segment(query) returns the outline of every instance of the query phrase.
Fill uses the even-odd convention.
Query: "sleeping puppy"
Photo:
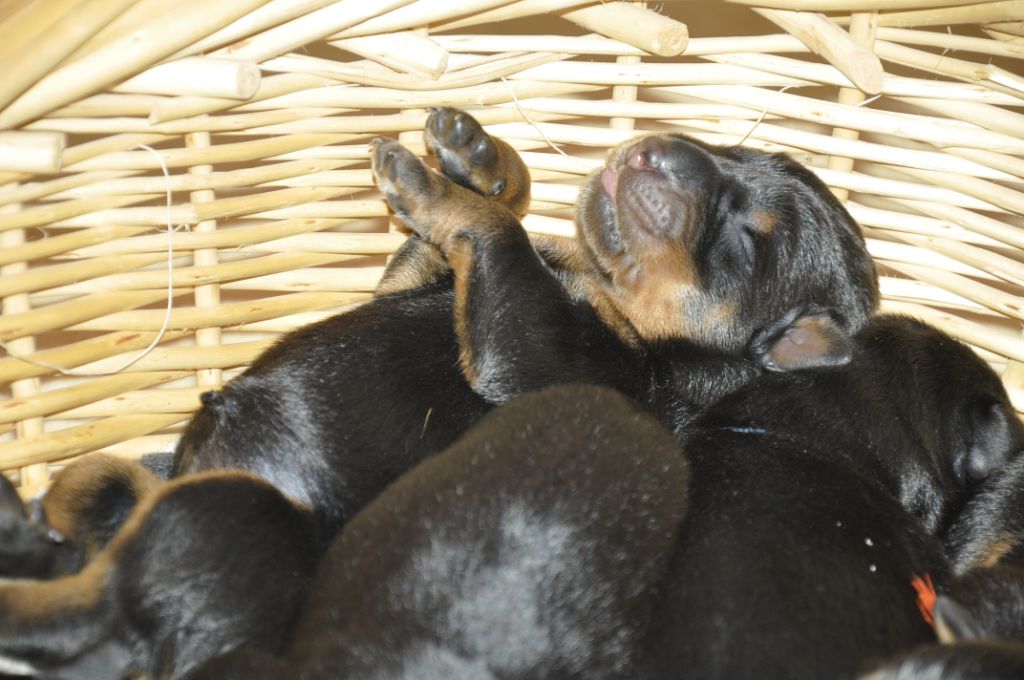
[[[950,568],[938,535],[980,483],[1024,448],[1024,436],[999,378],[973,351],[938,330],[905,317],[877,316],[854,337],[848,365],[766,375],[713,405],[695,422],[682,447],[691,465],[690,508],[641,657],[650,664],[639,677],[757,678],[852,678],[879,662],[936,638],[928,619],[934,591],[948,585]],[[765,331],[754,343],[754,354],[769,365],[781,355],[798,354],[809,364],[818,353],[842,352],[843,339],[826,312],[806,310]]]
[[[964,678],[1024,678],[1024,501],[1024,456],[1020,456],[991,477],[959,514],[946,535],[946,542],[957,577],[939,598],[935,608],[936,628],[943,646],[933,645],[919,649],[886,665],[870,677],[882,680],[907,677]]]
[[[1019,566],[996,566],[975,567],[956,579],[936,603],[934,613],[936,631],[942,644],[921,647],[886,664],[869,676],[867,680],[895,680],[901,678],[945,678],[951,680],[982,678],[993,680],[1004,678],[1015,680],[1024,677],[1024,571]]]
[[[212,662],[191,678],[214,680],[273,678],[432,679],[634,678],[636,646],[654,604],[655,584],[663,576],[686,506],[687,464],[671,434],[636,403],[605,387],[566,385],[525,395],[491,412],[450,447],[400,478],[346,524],[324,557],[283,660],[243,651]]]
[[[0,484],[0,577],[46,579],[76,573],[108,543],[130,514],[138,500],[158,485],[157,479],[141,465],[105,454],[91,454],[72,462],[56,474],[44,496],[23,505],[14,488],[5,477]]]
[[[280,649],[314,569],[318,552],[311,512],[295,506],[270,484],[248,473],[218,471],[177,479],[158,486],[148,486],[147,473],[137,464],[107,458],[73,471],[70,467],[55,480],[49,507],[56,510],[58,498],[69,503],[51,516],[72,517],[71,511],[82,511],[68,527],[75,556],[85,562],[79,571],[47,580],[0,580],[0,673],[64,680],[118,680],[131,677],[179,678],[210,657],[244,645],[274,653]],[[89,525],[90,513],[117,518],[122,501],[130,504],[128,517],[112,536],[106,536],[107,525]],[[113,504],[103,505],[104,490],[115,490],[104,497]],[[138,488],[123,483],[142,483]]]
[[[606,166],[589,177],[577,202],[577,241],[530,240],[516,217],[527,205],[529,180],[525,166],[509,146],[489,136],[468,114],[441,108],[430,113],[426,138],[442,167],[439,175],[394,141],[376,140],[371,149],[375,178],[396,213],[418,234],[395,256],[376,298],[358,309],[292,332],[220,392],[207,392],[175,451],[177,474],[216,468],[243,468],[265,478],[294,498],[315,508],[328,535],[402,472],[447,446],[494,405],[531,390],[566,382],[610,385],[654,409],[671,428],[682,428],[695,411],[752,377],[758,370],[739,356],[753,332],[795,305],[814,303],[834,308],[844,329],[863,325],[878,300],[875,273],[856,224],[817,178],[790,158],[739,148],[715,147],[678,135],[649,136],[613,149]]]

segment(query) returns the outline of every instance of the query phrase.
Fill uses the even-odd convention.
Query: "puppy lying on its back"
[[[360,512],[340,533],[324,558],[285,657],[281,661],[241,652],[212,662],[192,680],[382,678],[415,680],[577,678],[635,678],[636,646],[654,604],[655,584],[662,578],[686,506],[687,465],[670,433],[638,405],[606,388],[563,385],[521,397],[489,414],[449,449],[411,470]]]
[[[441,166],[439,175],[398,144],[378,139],[371,149],[375,178],[397,214],[418,234],[393,258],[375,299],[358,309],[291,333],[219,393],[208,393],[177,447],[175,469],[179,473],[218,468],[245,468],[265,478],[296,499],[314,506],[329,534],[403,471],[448,445],[493,406],[527,391],[567,382],[610,385],[654,409],[671,427],[682,427],[694,412],[757,373],[740,355],[753,332],[797,304],[816,303],[836,310],[842,327],[853,330],[863,324],[878,300],[874,269],[856,224],[817,178],[790,158],[739,148],[716,147],[678,135],[649,136],[614,148],[605,167],[588,177],[577,204],[577,241],[530,241],[517,218],[527,206],[529,180],[525,165],[508,145],[487,135],[469,115],[444,108],[429,115],[426,138]]]
[[[691,466],[690,507],[641,658],[650,663],[640,678],[849,678],[896,654],[936,638],[927,620],[928,582],[941,589],[948,584],[950,569],[937,533],[947,527],[954,513],[985,479],[1024,447],[1024,435],[997,375],[969,349],[938,330],[904,317],[878,316],[853,338],[852,359],[846,366],[766,375],[719,402],[698,419],[682,445]],[[810,364],[818,352],[834,352],[844,342],[827,317],[813,311],[765,333],[755,353],[770,365],[778,354],[798,353]]]

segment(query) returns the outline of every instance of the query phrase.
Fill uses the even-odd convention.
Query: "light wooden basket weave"
[[[30,492],[70,458],[97,449],[128,456],[169,449],[201,393],[237,374],[280,333],[361,303],[370,296],[386,260],[403,238],[371,184],[366,144],[374,135],[394,135],[419,150],[426,106],[467,107],[522,151],[536,178],[528,229],[567,234],[578,183],[609,146],[642,130],[678,129],[710,141],[788,151],[818,172],[862,224],[880,268],[886,309],[918,314],[976,346],[1004,377],[1019,408],[1024,404],[1024,341],[1021,334],[1024,242],[1024,2],[944,0],[738,0],[734,2],[588,3],[573,0],[0,0],[0,464]]]

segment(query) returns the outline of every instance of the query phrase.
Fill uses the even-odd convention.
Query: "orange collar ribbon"
[[[923,618],[929,625],[934,627],[934,610],[937,600],[937,594],[930,575],[926,573],[923,577],[917,577],[912,581],[912,585],[917,594],[917,603]]]

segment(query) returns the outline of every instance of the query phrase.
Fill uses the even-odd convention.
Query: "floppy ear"
[[[963,640],[973,640],[986,637],[984,632],[970,612],[954,600],[944,595],[939,595],[933,611],[934,625],[939,641],[944,644],[951,644]]]
[[[984,480],[994,471],[1001,468],[1024,448],[1024,426],[1014,413],[1003,404],[998,402],[974,403],[969,407],[968,420],[970,429],[968,446],[964,464],[964,469],[968,478],[975,482]]]
[[[818,306],[806,306],[792,309],[780,319],[770,324],[755,334],[749,345],[749,352],[757,363],[772,371],[788,371],[801,369],[844,365],[851,360],[853,349],[849,335],[831,312]]]

